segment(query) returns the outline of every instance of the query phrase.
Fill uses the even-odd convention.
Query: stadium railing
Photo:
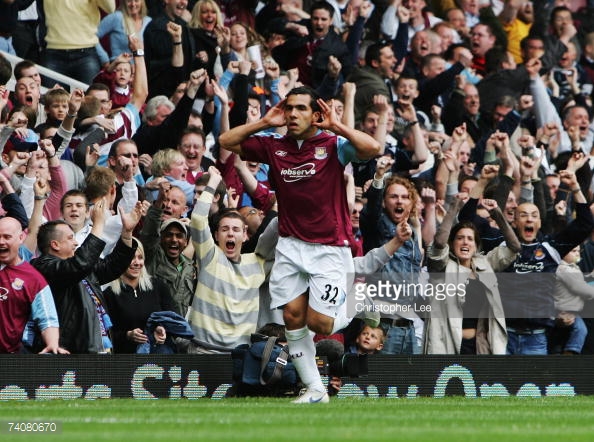
[[[37,64],[36,65],[42,78],[46,80],[44,83],[47,84],[47,80],[50,80],[56,83],[66,85],[68,90],[71,91],[76,88],[81,88],[84,92],[88,87],[88,85],[84,83],[49,69],[41,65]],[[0,52],[10,63],[13,69],[16,64],[23,60],[23,59],[17,56],[1,51]],[[14,90],[15,81],[14,75],[7,84],[8,90]],[[42,87],[42,95],[46,92],[48,88]]]

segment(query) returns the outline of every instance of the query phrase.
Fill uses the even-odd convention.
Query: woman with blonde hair
[[[121,54],[130,52],[129,47],[128,36],[133,35],[142,40],[145,29],[148,24],[152,19],[147,14],[147,8],[144,0],[122,0],[118,10],[104,17],[100,22],[97,33],[99,40],[108,35],[110,50],[110,56],[99,43],[96,48],[101,64],[104,65],[114,60]]]
[[[144,249],[139,239],[133,238],[137,246],[135,255],[126,271],[117,279],[111,282],[108,288],[104,291],[104,295],[110,316],[113,323],[112,334],[115,353],[136,353],[137,345],[147,343],[150,339],[144,333],[149,316],[154,312],[163,311],[172,311],[179,313],[178,307],[172,297],[168,285],[159,279],[153,277],[148,273],[144,263],[145,259]],[[158,330],[159,335],[155,340],[159,343],[165,340],[164,330]]]
[[[192,17],[189,23],[189,27],[192,35],[195,41],[197,64],[196,68],[205,68],[210,78],[215,78],[214,70],[218,54],[217,47],[222,46],[223,42],[229,38],[229,28],[224,28],[222,13],[217,3],[213,0],[199,0],[192,10]]]
[[[179,150],[167,148],[159,150],[153,157],[151,168],[153,175],[147,182],[146,188],[153,191],[153,200],[157,200],[159,183],[164,179],[170,182],[172,186],[176,186],[180,188],[186,196],[186,203],[191,204],[194,198],[194,186],[187,181],[187,174],[189,169],[184,155]]]

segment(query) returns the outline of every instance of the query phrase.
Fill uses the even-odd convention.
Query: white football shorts
[[[347,275],[351,280],[354,272],[354,266],[350,248],[346,247],[332,246],[305,242],[293,237],[280,237],[276,249],[275,260],[271,273],[270,282],[271,308],[282,306],[295,299],[309,289],[309,306],[317,312],[332,318],[336,317],[340,305],[345,302],[347,290]]]

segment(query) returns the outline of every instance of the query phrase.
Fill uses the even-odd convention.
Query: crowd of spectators
[[[344,193],[350,213],[348,241],[353,258],[367,257],[375,272],[357,283],[371,286],[380,280],[426,287],[416,296],[367,301],[366,313],[337,338],[347,349],[366,348],[371,335],[375,346],[365,351],[392,354],[594,354],[594,251],[594,107],[594,3],[590,0],[321,0],[91,0],[0,0],[0,50],[25,58],[13,67],[0,55],[0,182],[3,217],[0,222],[0,352],[133,353],[137,345],[173,343],[162,326],[149,333],[145,324],[154,311],[172,311],[189,322],[194,338],[176,338],[176,351],[192,353],[229,352],[266,323],[283,323],[283,313],[272,308],[268,285],[279,229],[275,217],[297,201],[278,199],[272,167],[218,141],[239,126],[273,120],[270,113],[281,112],[291,89],[305,87],[325,102],[320,115],[357,130],[379,145],[379,154],[371,159],[360,158],[344,168]],[[36,63],[90,85],[69,91],[40,76]],[[453,284],[459,292],[444,299],[427,293],[428,285]],[[309,178],[306,160],[284,174],[293,181]],[[258,131],[260,137],[279,137],[288,133],[283,124]],[[316,231],[320,214],[308,213],[311,222],[291,228]],[[325,159],[326,147],[318,147],[315,160]]]

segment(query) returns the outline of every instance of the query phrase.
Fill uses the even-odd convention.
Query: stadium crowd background
[[[421,279],[429,272],[443,273],[444,281],[467,281],[477,301],[433,303],[432,314],[385,316],[370,327],[359,320],[334,337],[348,351],[397,353],[590,354],[594,288],[587,283],[594,266],[592,155],[592,95],[594,79],[594,4],[590,1],[459,0],[329,1],[139,0],[113,1],[0,1],[0,49],[26,59],[14,67],[0,57],[0,84],[15,80],[14,91],[0,85],[3,210],[7,215],[0,224],[0,272],[3,289],[0,299],[0,352],[132,353],[139,344],[166,345],[187,353],[228,352],[266,323],[282,323],[282,312],[271,309],[265,281],[274,253],[274,243],[265,232],[286,200],[277,202],[266,164],[246,161],[218,145],[219,134],[261,119],[296,86],[311,86],[342,122],[371,136],[380,144],[380,156],[345,167],[345,194],[350,212],[352,257],[359,257],[391,241],[404,222],[413,231],[377,270],[386,280]],[[88,89],[67,92],[39,76],[35,62],[90,85]],[[146,325],[150,313],[169,309],[188,319],[190,332],[180,320],[168,334],[159,321]],[[29,267],[14,275],[22,260],[31,262],[39,274]],[[26,288],[25,303],[8,306]],[[480,274],[501,271],[498,281]],[[193,342],[170,338],[194,334]],[[222,270],[225,259],[236,267]]]

